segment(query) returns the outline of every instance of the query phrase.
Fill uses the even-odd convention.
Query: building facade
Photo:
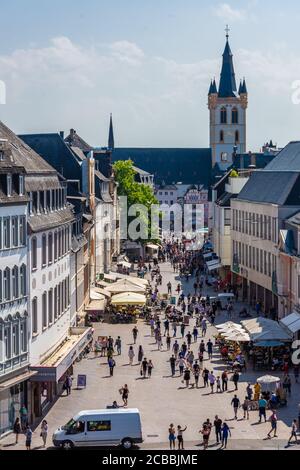
[[[245,79],[240,83],[239,89],[237,89],[233,60],[233,56],[231,51],[227,34],[226,46],[223,55],[223,61],[219,86],[218,88],[215,79],[211,83],[208,95],[208,106],[210,113],[210,145],[212,152],[212,166],[218,163],[219,168],[223,170],[229,167],[232,163],[232,155],[236,152],[241,154],[246,152],[246,113],[248,105],[248,94]]]
[[[14,422],[23,403],[27,402],[28,380],[31,375],[29,368],[29,334],[30,330],[28,306],[28,286],[27,225],[28,196],[25,191],[25,169],[15,161],[12,152],[10,142],[0,134],[0,436],[12,430]]]

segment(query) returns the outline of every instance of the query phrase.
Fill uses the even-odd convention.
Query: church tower
[[[226,32],[226,43],[223,55],[223,61],[219,86],[218,89],[215,79],[211,81],[208,96],[208,106],[210,113],[210,146],[212,150],[212,164],[214,168],[216,162],[222,170],[226,170],[232,163],[233,153],[246,153],[246,112],[248,105],[248,94],[245,78],[240,83],[238,91],[237,89],[233,61],[233,57],[229,43],[229,29],[227,25]]]

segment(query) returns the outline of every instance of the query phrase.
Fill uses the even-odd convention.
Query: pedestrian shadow
[[[17,443],[13,442],[15,443],[5,444],[4,443],[3,448],[13,447],[19,444],[20,443]]]
[[[107,376],[103,376],[100,378],[105,379],[113,377],[109,375],[108,375]]]
[[[33,446],[32,450],[39,450],[44,448],[44,446],[42,445],[34,447]]]

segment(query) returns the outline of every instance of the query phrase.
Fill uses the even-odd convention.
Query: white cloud
[[[7,91],[7,104],[1,107],[1,119],[18,132],[51,132],[74,127],[93,145],[106,145],[109,113],[113,111],[116,131],[116,143],[120,146],[208,146],[208,122],[207,95],[210,79],[215,75],[218,79],[221,63],[221,56],[184,64],[164,57],[148,57],[138,45],[125,40],[91,47],[76,44],[67,37],[59,37],[51,40],[47,47],[31,47],[16,50],[8,55],[0,55],[0,79],[5,82]],[[237,78],[246,76],[249,93],[248,138],[251,149],[256,149],[268,138],[280,139],[283,144],[289,139],[297,137],[300,114],[300,106],[294,106],[291,99],[293,82],[300,79],[300,58],[290,53],[287,46],[281,44],[268,53],[261,50],[234,50],[235,69]]]
[[[246,14],[244,10],[240,9],[236,9],[232,7],[227,3],[222,3],[213,8],[213,10],[215,15],[223,20],[227,21],[229,23],[237,21],[242,21],[246,18]]]
[[[109,46],[114,56],[121,61],[127,62],[132,65],[138,65],[142,61],[144,57],[144,52],[135,44],[124,40],[122,41],[115,42]]]

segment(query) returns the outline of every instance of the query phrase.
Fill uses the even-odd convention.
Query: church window
[[[237,108],[233,108],[232,111],[232,124],[238,124],[238,112]]]
[[[220,132],[220,142],[224,142],[224,132],[222,129]]]
[[[236,131],[235,134],[235,142],[238,143],[239,141],[239,131]]]
[[[227,111],[225,107],[222,107],[221,110],[220,114],[220,118],[221,124],[227,124]]]

